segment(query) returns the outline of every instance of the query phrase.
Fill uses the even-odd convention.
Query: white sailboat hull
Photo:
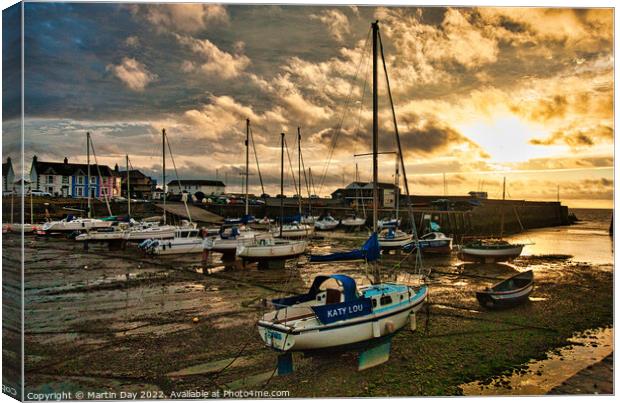
[[[77,219],[69,222],[63,221],[56,221],[43,224],[42,230],[48,232],[78,231],[95,229],[102,228],[107,228],[112,225],[112,221],[105,221],[94,219]]]
[[[203,253],[203,243],[201,239],[188,239],[185,240],[174,242],[174,240],[164,240],[160,241],[158,245],[151,249],[151,253],[155,255],[187,254],[196,253]]]
[[[316,221],[314,225],[316,230],[330,230],[334,229],[339,225],[339,221]]]
[[[10,224],[9,228],[7,229],[11,231],[11,232],[20,233],[20,232],[27,233],[31,233],[40,229],[40,225],[32,224],[24,223],[26,224]]]
[[[363,218],[346,218],[342,220],[341,219],[341,224],[346,227],[357,227],[365,225],[367,219]]]
[[[380,247],[384,249],[401,248],[405,245],[412,241],[412,235],[406,234],[403,236],[399,236],[392,238],[379,237],[379,243]]]
[[[462,247],[459,253],[459,258],[466,261],[473,261],[494,262],[510,260],[514,259],[521,255],[524,245],[512,245],[514,246],[494,249],[490,248],[484,248]]]
[[[148,239],[164,239],[173,238],[176,228],[175,226],[165,225],[166,226],[151,227],[143,229],[135,229],[129,230],[125,232],[125,239],[131,241],[140,241]]]
[[[75,239],[77,241],[113,240],[120,240],[124,239],[125,235],[125,231],[99,232],[95,231],[93,232],[89,232],[78,235]]]
[[[427,294],[427,288],[424,293],[417,298],[413,298],[405,304],[392,312],[373,314],[349,320],[342,321],[327,325],[319,324],[315,327],[303,329],[297,332],[284,325],[276,324],[262,320],[258,321],[258,330],[261,338],[268,346],[281,351],[303,351],[330,348],[368,341],[394,333],[406,325],[409,320],[410,315],[418,311],[422,307]]]
[[[307,246],[307,241],[296,241],[294,242],[276,242],[275,244],[262,246],[260,244],[244,245],[238,245],[236,252],[237,256],[243,259],[253,261],[294,257],[305,253]]]
[[[301,225],[288,228],[285,226],[282,230],[282,238],[293,238],[308,237],[314,233],[314,228],[315,227],[303,224]],[[279,227],[272,230],[273,237],[280,237],[280,231]]]

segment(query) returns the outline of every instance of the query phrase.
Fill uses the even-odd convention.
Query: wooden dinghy
[[[476,292],[476,296],[479,302],[483,307],[490,308],[504,308],[514,306],[527,301],[534,287],[533,281],[534,281],[532,269],[518,274],[517,274],[494,285],[482,291]]]

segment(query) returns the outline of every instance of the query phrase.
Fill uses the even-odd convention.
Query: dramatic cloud
[[[214,76],[218,76],[224,79],[229,79],[234,78],[240,75],[250,63],[250,59],[242,54],[231,54],[220,50],[217,46],[207,39],[201,40],[186,36],[176,35],[179,43],[190,48],[193,53],[200,59],[199,63],[196,67],[191,61],[183,61],[183,71],[192,71],[196,69],[208,75]],[[242,44],[236,44],[236,49],[243,49]]]
[[[134,5],[130,8],[133,14],[138,18],[144,19],[151,23],[158,31],[165,31],[195,33],[206,28],[211,23],[227,23],[229,19],[227,12],[224,6],[215,4],[180,3],[176,4],[160,4]]]
[[[344,40],[344,36],[350,32],[348,17],[343,13],[335,9],[329,9],[331,10],[326,10],[318,14],[311,14],[310,17],[316,19],[320,21],[326,25],[330,34],[338,41],[341,42]]]
[[[148,84],[158,79],[158,76],[150,72],[145,65],[132,58],[124,57],[119,65],[110,64],[105,68],[110,71],[130,89],[134,91],[143,91]]]
[[[590,128],[569,128],[566,130],[560,130],[553,133],[550,137],[543,139],[533,139],[530,141],[532,144],[539,145],[566,144],[573,148],[588,147],[592,146],[596,143],[605,142],[613,142],[613,128],[605,125],[600,125]]]
[[[251,119],[255,145],[268,192],[274,191],[279,179],[279,132],[286,132],[289,148],[294,148],[296,128],[301,127],[304,159],[326,194],[354,174],[355,163],[364,179],[371,175],[369,159],[352,157],[371,150],[372,115],[371,104],[370,22],[378,19],[406,166],[416,193],[442,194],[444,172],[452,193],[463,194],[480,187],[497,193],[507,172],[515,198],[555,199],[552,182],[561,182],[576,201],[609,196],[607,181],[613,179],[614,95],[613,9],[594,9],[491,7],[348,7],[187,4],[146,4],[26,3],[25,39],[27,48],[25,95],[27,160],[34,152],[48,159],[84,159],[83,135],[91,130],[102,162],[113,165],[129,153],[134,166],[156,176],[161,174],[159,155],[161,129],[166,127],[180,173],[190,178],[219,175],[236,184],[238,169],[243,166],[244,119]],[[382,65],[379,70],[379,122],[381,151],[392,151],[396,148]],[[390,155],[381,157],[380,178],[391,182],[395,163]],[[2,123],[8,128],[19,128],[18,109],[12,108]],[[6,105],[19,104],[19,91],[5,91]],[[5,138],[5,157],[16,151],[18,142]],[[17,71],[20,61],[7,55]]]

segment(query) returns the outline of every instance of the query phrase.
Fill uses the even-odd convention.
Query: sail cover
[[[348,252],[342,252],[325,255],[310,255],[310,262],[319,262],[342,261],[358,260],[375,261],[379,258],[380,252],[377,233],[373,233],[360,249],[353,250]]]

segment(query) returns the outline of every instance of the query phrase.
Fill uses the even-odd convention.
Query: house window
[[[77,179],[77,184],[82,185],[84,184],[84,177],[82,176],[78,176]]]
[[[54,187],[48,186],[47,188],[47,192],[51,194],[53,194],[54,189],[52,188]]]
[[[77,196],[81,197],[82,195],[83,197],[83,188],[79,187],[77,188],[76,189]]]
[[[47,183],[50,184],[54,183],[54,179],[53,175],[47,175]]]
[[[64,184],[68,184],[69,182],[69,177],[67,176],[63,176],[62,179],[62,183]]]
[[[92,176],[91,179],[91,183],[95,183],[97,182],[97,178],[96,176]]]

